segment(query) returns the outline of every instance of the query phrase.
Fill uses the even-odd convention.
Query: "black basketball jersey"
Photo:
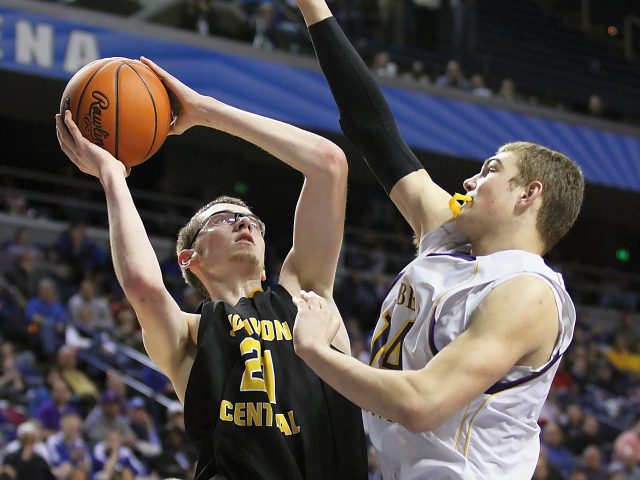
[[[234,307],[220,301],[206,302],[203,307],[199,326],[197,352],[188,383],[185,398],[185,419],[187,431],[201,445],[196,478],[208,480],[218,472],[230,480],[276,479],[281,480],[358,480],[367,478],[367,462],[361,410],[322,381],[294,352],[292,334],[297,311],[288,292],[279,286],[272,290],[257,293],[251,298],[242,298]]]

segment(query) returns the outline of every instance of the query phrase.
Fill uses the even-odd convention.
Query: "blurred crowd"
[[[494,98],[509,103],[550,106],[560,110],[574,109],[597,118],[611,118],[612,112],[608,111],[602,97],[595,93],[583,99],[582,105],[568,107],[561,98],[541,100],[535,96],[519,90],[513,78],[488,79],[480,72],[464,72],[464,59],[470,55],[475,41],[476,0],[333,0],[328,2],[335,16],[375,73],[382,78],[397,79],[417,85],[427,85],[467,92],[479,97]],[[219,35],[249,42],[256,48],[267,50],[279,49],[297,53],[312,53],[305,25],[294,0],[189,0],[184,9],[181,25],[202,35]],[[448,62],[434,61],[433,54],[438,51],[447,53],[452,57]],[[466,62],[471,66],[478,62]]]

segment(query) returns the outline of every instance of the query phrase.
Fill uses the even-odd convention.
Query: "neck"
[[[544,252],[544,245],[537,231],[520,229],[506,234],[497,234],[493,232],[489,235],[471,240],[473,256],[482,256],[506,250],[521,250],[542,256]]]
[[[231,282],[227,279],[225,282],[211,281],[204,285],[211,299],[222,300],[231,305],[235,305],[241,297],[250,297],[257,291],[262,290],[262,287],[260,279],[249,279],[241,281]]]

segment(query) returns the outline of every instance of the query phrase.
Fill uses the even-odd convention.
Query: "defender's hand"
[[[341,320],[331,309],[326,300],[313,292],[309,292],[301,291],[299,297],[293,297],[293,301],[298,309],[294,327],[293,336],[294,347],[297,354],[302,357],[309,352],[317,348],[329,347],[339,328]]]
[[[202,123],[199,113],[198,105],[202,102],[203,97],[197,92],[189,87],[160,67],[152,61],[144,57],[140,57],[140,61],[149,67],[162,81],[169,95],[172,111],[173,118],[169,135],[179,135],[194,126]]]
[[[123,175],[127,176],[130,171],[124,165],[105,150],[86,139],[82,134],[75,123],[72,118],[71,112],[67,110],[64,115],[56,114],[56,132],[59,143],[62,150],[77,167],[83,172],[99,178],[106,169],[117,169],[121,171]]]

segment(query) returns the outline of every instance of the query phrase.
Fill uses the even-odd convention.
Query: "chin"
[[[258,257],[252,252],[243,251],[245,252],[236,252],[232,254],[229,258],[230,262],[236,264],[240,264],[253,267],[257,269],[261,268],[260,261]]]

